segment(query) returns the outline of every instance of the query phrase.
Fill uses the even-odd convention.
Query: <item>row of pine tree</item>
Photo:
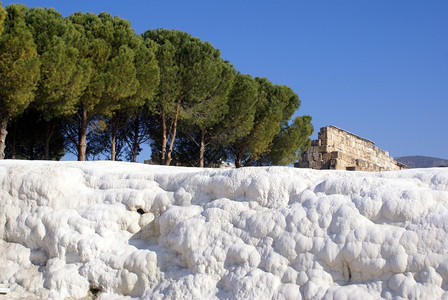
[[[272,84],[269,80],[239,73],[228,61],[223,60],[219,51],[210,44],[181,31],[161,29],[149,30],[140,35],[136,34],[128,21],[108,14],[75,13],[66,18],[54,9],[28,8],[23,5],[11,5],[2,10],[0,3],[0,152],[1,158],[42,159],[59,159],[69,150],[81,161],[107,155],[108,159],[135,161],[144,144],[150,144],[153,162],[166,165],[215,166],[224,161],[233,161],[236,166],[289,164],[296,161],[301,151],[309,147],[313,129],[310,116],[292,117],[300,105],[300,100],[290,87]]]

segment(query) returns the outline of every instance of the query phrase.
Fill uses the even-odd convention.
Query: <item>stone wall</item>
[[[312,141],[312,146],[306,151],[302,155],[300,162],[295,165],[296,167],[318,169],[350,170],[371,171],[399,170],[407,167],[390,157],[388,152],[376,147],[372,141],[363,138],[341,129],[334,126],[328,126],[320,129],[318,136],[318,140]]]

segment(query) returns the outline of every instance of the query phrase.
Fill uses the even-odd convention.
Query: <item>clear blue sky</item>
[[[229,60],[240,72],[267,78],[273,82],[290,86],[299,96],[303,103],[297,115],[308,114],[312,116],[315,129],[314,139],[320,127],[334,125],[375,142],[377,146],[390,152],[391,156],[423,155],[448,159],[448,0],[417,1],[413,0],[318,0],[222,1],[138,0],[120,1],[112,0],[44,1],[2,1],[4,7],[12,3],[23,3],[29,7],[53,7],[65,16],[77,11],[98,13],[105,11],[129,20],[137,33],[156,28],[180,29],[209,42],[221,51],[223,58]]]

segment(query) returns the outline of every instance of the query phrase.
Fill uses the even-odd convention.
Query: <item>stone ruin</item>
[[[307,151],[303,152],[300,161],[294,165],[300,168],[322,169],[364,171],[382,171],[406,169],[407,166],[394,160],[387,152],[375,146],[374,142],[333,126],[328,126],[320,129],[317,140],[312,141],[312,145]]]

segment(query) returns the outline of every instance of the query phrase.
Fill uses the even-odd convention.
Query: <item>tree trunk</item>
[[[14,126],[13,129],[12,133],[10,133],[12,138],[11,141],[11,159],[15,159],[16,147],[16,142],[17,142],[16,138],[17,134],[17,126]]]
[[[9,113],[5,113],[7,114],[2,114],[0,128],[0,159],[4,159],[5,155],[5,146],[6,148],[5,142],[7,134],[7,125],[10,117]]]
[[[132,162],[137,162],[137,152],[135,148],[132,150]]]
[[[205,145],[205,129],[202,129],[201,132],[201,138],[199,154],[199,167],[202,168],[204,167],[204,163]]]
[[[116,160],[116,146],[118,127],[118,121],[119,119],[117,115],[115,113],[111,121],[112,130],[111,149],[111,160],[114,161]]]
[[[50,141],[52,136],[54,132],[54,120],[50,120],[52,121],[46,122],[45,146],[44,144],[44,158],[45,160],[49,160],[50,158]]]
[[[85,161],[86,159],[86,141],[88,124],[87,111],[83,108],[81,109],[80,124],[79,136],[78,145],[78,161]]]
[[[137,160],[138,151],[139,143],[139,137],[140,119],[138,115],[137,116],[134,121],[134,137],[132,145],[132,151],[131,149],[132,155],[132,162],[136,162]]]
[[[161,165],[165,165],[166,159],[166,147],[167,143],[166,124],[166,118],[164,113],[163,111],[161,115],[162,127],[162,141],[160,157],[160,163]]]
[[[235,143],[233,150],[233,154],[235,155],[235,167],[238,168],[242,167],[242,162],[244,155],[244,151],[241,150],[241,147],[238,146],[238,143]]]
[[[173,122],[173,131],[168,152],[167,151],[167,156],[165,165],[169,166],[171,162],[172,158],[172,153],[176,136],[177,130],[177,124],[180,107],[181,101],[181,96],[179,96],[177,105],[176,110],[175,118]]]
[[[241,166],[241,158],[239,157],[238,156],[235,160],[235,166],[236,168],[240,168]]]

